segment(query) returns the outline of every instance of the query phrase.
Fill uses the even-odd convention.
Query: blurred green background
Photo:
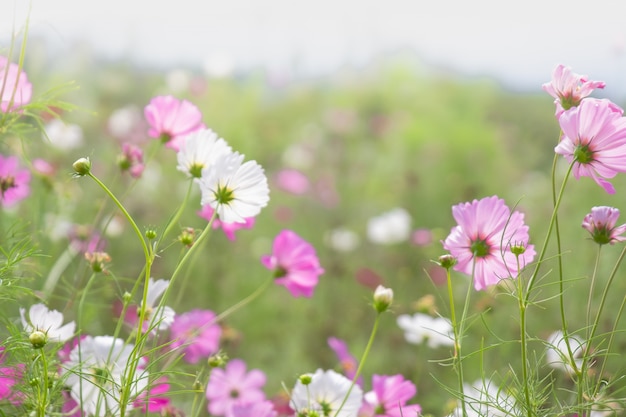
[[[465,78],[401,56],[322,78],[281,81],[262,71],[213,80],[191,70],[183,70],[184,89],[167,82],[169,73],[122,63],[89,60],[51,65],[40,55],[27,56],[25,68],[37,95],[72,80],[77,87],[62,94],[61,99],[77,105],[79,109],[61,114],[62,120],[82,126],[85,140],[81,146],[70,150],[55,148],[35,131],[1,140],[1,154],[20,154],[28,161],[43,157],[58,168],[52,179],[33,178],[33,195],[19,205],[20,209],[1,213],[4,230],[17,231],[14,240],[7,235],[5,247],[25,233],[43,256],[28,259],[16,273],[40,289],[50,270],[67,247],[67,239],[53,237],[51,219],[64,218],[100,229],[112,214],[123,227],[117,236],[106,236],[112,276],[102,276],[88,295],[87,332],[95,335],[111,333],[115,323],[111,305],[130,289],[143,268],[143,257],[137,238],[93,180],[71,178],[71,165],[78,157],[91,157],[94,172],[120,198],[140,227],[162,229],[185,195],[188,181],[176,169],[176,154],[148,137],[144,127],[136,139],[150,158],[144,175],[136,184],[127,175],[121,176],[116,161],[121,145],[107,126],[110,116],[120,108],[142,109],[154,95],[169,94],[192,101],[202,110],[205,123],[248,159],[255,159],[267,170],[272,197],[252,230],[237,231],[237,242],[229,242],[220,230],[213,232],[186,276],[186,287],[172,290],[177,313],[203,307],[219,313],[255,290],[269,274],[258,261],[261,255],[270,253],[272,238],[283,229],[292,229],[315,246],[325,271],[312,299],[294,298],[282,287],[273,287],[247,307],[227,318],[223,348],[231,358],[245,358],[250,368],[259,368],[268,374],[267,394],[271,396],[294,384],[298,374],[339,365],[326,340],[332,336],[346,340],[357,358],[365,347],[375,315],[371,303],[373,275],[396,292],[393,313],[385,316],[364,372],[367,390],[372,374],[403,374],[419,387],[415,399],[428,414],[445,415],[455,400],[437,381],[454,388],[457,380],[452,368],[435,362],[450,358],[450,348],[432,349],[407,343],[395,322],[396,315],[416,312],[418,299],[433,294],[432,312],[450,317],[442,271],[432,262],[444,253],[440,242],[454,225],[451,205],[496,194],[524,212],[537,250],[545,236],[552,206],[550,173],[559,132],[552,98],[540,90],[511,93],[491,79]],[[608,205],[623,209],[626,180],[620,175],[613,181],[618,192],[610,197],[589,178],[569,181],[560,213],[568,320],[573,331],[584,329],[590,275],[597,250],[579,224],[593,205]],[[471,294],[471,324],[464,346],[465,352],[483,351],[468,358],[466,374],[468,383],[483,375],[504,379],[511,368],[519,373],[519,320],[516,301],[503,288]],[[543,301],[528,312],[533,362],[543,363],[543,339],[560,327],[556,296],[555,249],[550,247],[535,297]],[[366,221],[398,206],[410,212],[413,228],[431,231],[432,242],[420,245],[408,242],[381,246],[366,240]],[[85,261],[76,257],[65,271],[50,303],[73,318],[82,285],[89,274]],[[276,186],[275,175],[283,168],[298,168],[312,181],[308,193],[292,195]],[[153,266],[153,277],[168,279],[185,249],[175,241],[176,231]],[[609,332],[626,287],[620,271],[608,300],[600,332]],[[359,236],[359,245],[343,253],[328,244],[328,233],[338,228],[348,228]],[[609,246],[603,251],[595,296],[596,301],[621,248]],[[198,192],[194,193],[178,226],[201,229],[207,223],[194,213],[200,209]],[[458,312],[469,284],[468,276],[453,274]],[[625,364],[621,357],[611,357],[608,378],[622,376]],[[556,374],[550,377],[562,387],[571,388],[567,378]],[[8,316],[16,316],[17,302],[2,306]],[[621,331],[614,351],[626,349]],[[559,160],[557,175],[561,180],[566,165]],[[551,371],[544,366],[537,372],[544,377]],[[567,393],[557,392],[556,396],[567,399]],[[610,387],[617,395],[620,384]]]

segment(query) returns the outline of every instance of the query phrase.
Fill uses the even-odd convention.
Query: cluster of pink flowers
[[[588,97],[595,89],[604,87],[604,82],[588,81],[586,76],[573,73],[570,68],[559,65],[554,71],[551,82],[543,85],[543,89],[555,98],[557,116],[563,135],[555,149],[556,153],[563,155],[572,166],[573,175],[577,179],[584,175],[590,177],[610,194],[615,193],[615,189],[607,179],[613,178],[618,172],[626,172],[626,120],[620,107],[608,100]]]

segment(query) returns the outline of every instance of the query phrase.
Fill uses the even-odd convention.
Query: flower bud
[[[37,330],[30,334],[29,339],[30,342],[35,349],[40,349],[44,347],[46,345],[47,341],[47,337],[45,333],[41,331]]]
[[[157,236],[157,232],[154,228],[150,227],[145,232],[145,237],[150,240],[152,240],[156,238]]]
[[[228,362],[228,356],[224,353],[220,351],[220,352],[210,356],[208,359],[208,364],[211,368],[222,367]]]
[[[450,254],[446,254],[439,257],[437,263],[442,267],[448,270],[454,266],[457,262],[456,258]]]
[[[192,246],[195,240],[196,234],[194,229],[189,227],[182,229],[180,236],[179,234],[178,240],[185,246],[189,248]]]
[[[88,174],[89,174],[91,167],[91,163],[88,157],[84,157],[77,160],[73,163],[73,168],[76,176],[84,176]]]
[[[388,310],[391,305],[393,301],[393,290],[379,285],[376,289],[374,293],[374,308],[378,313],[382,313]]]
[[[312,380],[312,376],[309,374],[304,374],[299,377],[299,381],[305,386],[310,384]]]

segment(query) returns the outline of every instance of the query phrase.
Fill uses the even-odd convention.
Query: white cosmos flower
[[[24,308],[20,308],[21,321],[26,332],[31,333],[38,331],[43,332],[46,336],[45,340],[57,342],[64,342],[73,336],[75,329],[75,322],[73,321],[63,325],[63,314],[55,310],[50,310],[43,304],[36,304],[31,306],[28,313],[28,317],[26,317],[26,312]]]
[[[52,119],[44,128],[45,132],[44,137],[44,141],[46,141],[56,148],[63,150],[71,150],[82,146],[84,141],[83,130],[79,125],[73,124],[67,124],[59,119]]]
[[[452,346],[454,343],[452,326],[449,320],[441,317],[432,317],[429,315],[421,313],[415,313],[413,316],[405,314],[397,316],[397,324],[405,333],[405,338],[409,343],[418,344],[426,342],[429,347],[434,348],[441,346]]]
[[[321,416],[352,417],[356,417],[358,412],[362,405],[363,401],[363,394],[361,389],[358,385],[354,385],[345,403],[338,414],[337,411],[341,405],[352,384],[349,379],[333,370],[326,370],[319,369],[313,374],[311,374],[311,382],[307,385],[303,385],[299,379],[291,394],[291,399],[290,406],[297,412],[306,410],[319,412]]]
[[[215,160],[224,155],[232,152],[231,148],[224,139],[218,137],[216,133],[210,129],[202,129],[185,136],[180,142],[180,147],[177,153],[177,158],[178,162],[177,169],[192,178],[201,178],[203,170],[209,167]]]
[[[369,240],[374,243],[385,245],[398,243],[408,240],[411,230],[411,224],[412,220],[408,212],[402,208],[396,208],[378,216],[370,218],[367,224],[367,235]]]
[[[153,332],[157,330],[164,330],[170,327],[174,320],[175,316],[175,312],[171,307],[165,306],[159,306],[158,300],[166,289],[168,288],[170,281],[160,279],[155,281],[152,277],[149,280],[146,301],[146,314],[145,321],[143,325],[144,332],[151,328]]]
[[[244,156],[237,152],[233,152],[219,158],[203,172],[199,182],[202,194],[201,205],[209,204],[218,214],[220,221],[228,223],[245,223],[247,218],[254,217],[260,213],[261,209],[266,206],[269,200],[269,190],[266,177],[262,167],[255,161],[248,161],[243,163]]]
[[[574,373],[574,369],[572,366],[570,357],[566,341],[562,331],[559,330],[552,333],[547,340],[548,345],[546,353],[546,360],[549,366],[556,369],[560,369],[572,374]],[[582,365],[585,344],[582,339],[575,335],[568,335],[569,346],[572,352],[576,366],[579,370]]]
[[[85,336],[70,353],[69,360],[62,365],[62,373],[67,377],[65,382],[70,388],[70,395],[81,407],[85,415],[98,417],[120,416],[120,394],[122,387],[122,376],[128,374],[130,364],[129,360],[134,347],[121,339],[110,336]],[[148,380],[148,375],[146,371],[137,369],[130,390],[130,398],[128,399],[127,410],[132,409],[134,399],[147,388]]]

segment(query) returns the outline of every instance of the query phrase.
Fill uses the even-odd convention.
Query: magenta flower
[[[148,133],[150,137],[158,138],[168,147],[178,151],[179,149],[179,141],[186,135],[200,129],[205,127],[202,121],[202,115],[199,109],[187,100],[179,100],[172,96],[158,96],[153,98],[143,111],[150,128]]]
[[[32,85],[28,80],[26,73],[20,70],[18,65],[10,62],[5,56],[0,56],[0,109],[5,113],[16,110],[30,102],[32,94]]]
[[[266,400],[265,395],[262,389],[266,381],[266,376],[262,371],[254,369],[246,373],[246,365],[244,361],[239,359],[234,359],[229,362],[223,370],[219,368],[214,368],[211,373],[207,386],[206,395],[208,402],[208,411],[215,416],[234,417],[233,406],[236,404],[257,403]]]
[[[416,404],[412,405],[406,405],[406,402],[412,398],[417,392],[415,385],[411,382],[404,379],[403,375],[385,376],[374,374],[372,380],[372,386],[373,390],[365,394],[362,408],[359,413],[359,416],[366,417],[392,417],[413,416],[418,415],[421,411],[421,406]]]
[[[351,355],[348,349],[346,342],[340,339],[333,337],[329,337],[327,340],[329,347],[334,351],[340,362],[340,364],[344,374],[348,379],[353,380],[357,370],[358,366],[358,362],[355,357]],[[362,378],[360,376],[356,383],[362,387]]]
[[[18,158],[13,156],[4,157],[0,153],[0,204],[7,207],[11,206],[27,197],[30,193],[30,184],[31,175],[29,171],[25,169],[20,169],[18,163]]]
[[[551,82],[542,85],[543,90],[555,98],[556,112],[556,117],[559,118],[561,114],[571,108],[579,105],[582,99],[590,95],[595,88],[605,88],[605,83],[600,81],[588,81],[586,75],[579,75],[572,72],[571,68],[560,64],[553,71]]]
[[[232,408],[234,417],[277,417],[278,415],[277,411],[275,411],[273,403],[270,401],[266,400],[261,402],[250,403],[234,404]]]
[[[622,117],[622,111],[614,104],[607,100],[593,99],[589,98],[582,101],[579,106],[565,113],[560,117],[559,123],[564,136],[555,149],[556,154],[564,155],[567,161],[574,164],[572,171],[574,176],[577,180],[582,176],[590,177],[610,194],[616,193],[614,187],[604,178],[612,178],[619,172],[626,172],[626,119]]]
[[[489,285],[497,284],[501,279],[517,276],[518,270],[518,257],[511,251],[514,247],[519,254],[519,267],[523,268],[534,259],[535,253],[534,246],[528,244],[529,239],[528,226],[524,224],[524,215],[516,211],[512,213],[503,200],[493,196],[453,206],[452,213],[457,223],[443,243],[444,248],[449,251],[457,260],[455,270],[474,276],[474,285],[476,290],[483,290]]]
[[[321,267],[314,248],[311,244],[304,240],[294,232],[290,230],[283,230],[276,237],[273,243],[273,254],[262,256],[261,261],[266,268],[274,271],[277,284],[285,286],[291,293],[295,297],[302,296],[307,297],[311,297],[314,289],[318,282],[319,277],[324,271]]]
[[[140,393],[134,401],[134,407],[139,408],[144,412],[156,413],[169,407],[171,400],[167,396],[170,386],[167,382],[167,377],[162,377],[157,380],[151,388]]]
[[[143,172],[145,167],[143,159],[143,150],[139,147],[133,144],[127,142],[122,144],[122,153],[118,157],[118,165],[123,172],[128,171],[132,178],[140,178]]]
[[[229,240],[235,241],[235,231],[242,229],[250,229],[254,227],[255,221],[255,217],[250,217],[244,218],[245,222],[243,223],[235,223],[237,222],[230,223],[221,221],[217,216],[213,221],[212,228],[215,229],[221,228]],[[208,221],[210,221],[214,214],[214,210],[209,204],[205,204],[200,211],[197,212],[198,215]]]
[[[15,386],[21,382],[25,368],[24,364],[19,364],[15,366],[0,366],[0,400],[7,400],[12,404],[17,405],[21,404],[24,398],[24,394],[19,390],[14,390]],[[4,347],[0,347],[0,365],[3,365],[5,361]]]
[[[215,321],[216,316],[212,311],[195,309],[180,315],[176,316],[170,328],[171,338],[173,341],[171,345],[172,350],[179,348],[184,352],[183,358],[186,362],[194,364],[198,362],[201,358],[206,358],[218,351],[220,338],[222,332],[221,328]]]
[[[626,230],[626,224],[621,225],[616,227],[616,223],[619,217],[620,213],[619,209],[605,206],[601,206],[592,208],[590,213],[585,216],[581,226],[591,234],[593,240],[597,243],[601,245],[605,244],[625,241],[626,237],[621,236]]]

